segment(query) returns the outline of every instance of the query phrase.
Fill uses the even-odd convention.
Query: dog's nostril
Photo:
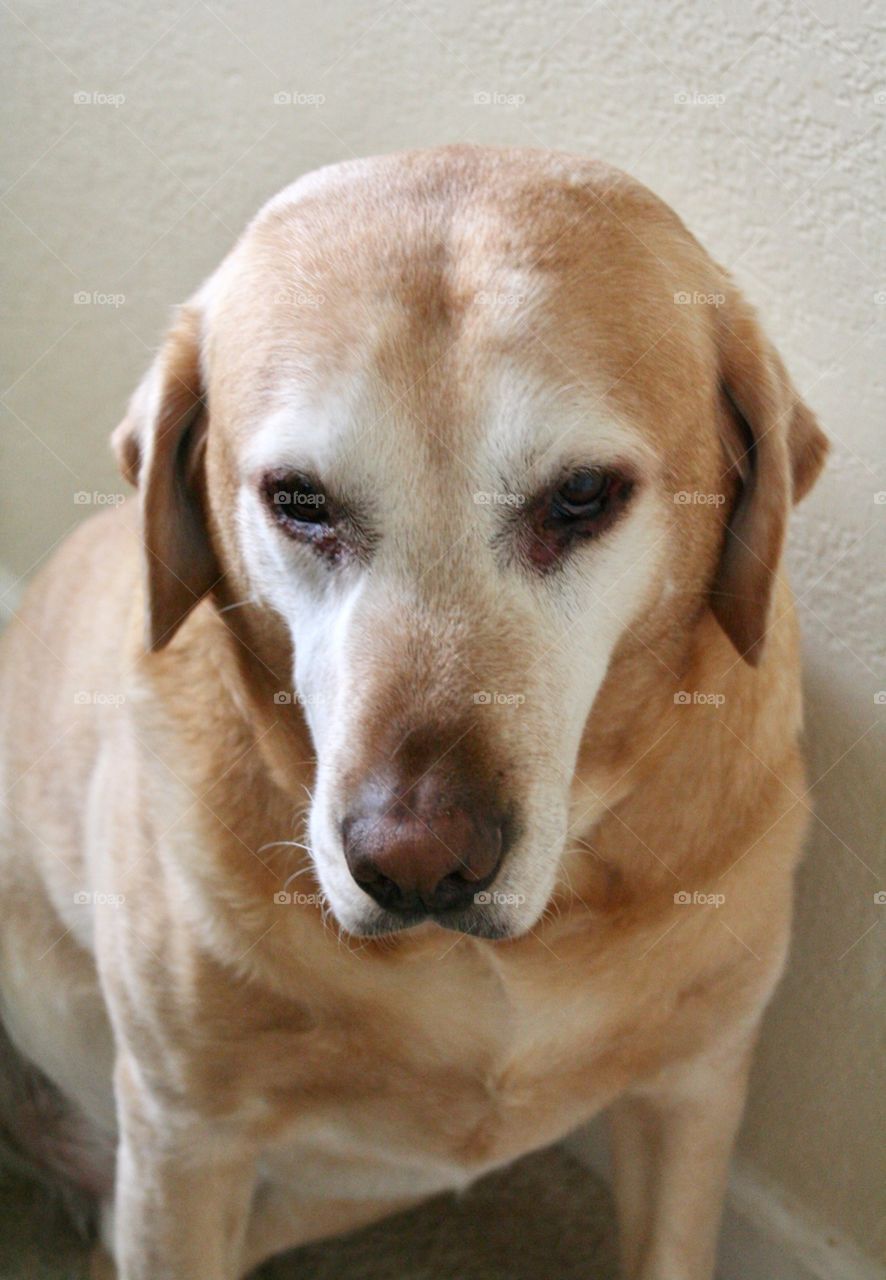
[[[360,873],[352,873],[357,884],[380,904],[387,909],[393,910],[402,909],[407,905],[403,892],[397,884],[389,877],[373,869],[368,869]]]
[[[444,910],[455,905],[464,904],[472,898],[477,889],[477,880],[464,875],[460,872],[453,872],[443,877],[436,887],[428,906],[436,910]]]

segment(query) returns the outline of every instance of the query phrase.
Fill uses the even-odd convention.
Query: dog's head
[[[551,894],[564,844],[571,779],[600,688],[627,651],[669,680],[709,608],[746,663],[760,662],[789,507],[814,482],[826,442],[736,288],[660,201],[621,173],[563,156],[453,148],[338,166],[303,179],[267,205],[222,266],[185,308],[116,435],[124,469],[141,490],[147,565],[148,645],[164,647],[197,602],[224,582],[264,618],[254,644],[284,645],[298,704],[279,713],[306,715],[317,757],[309,840],[318,875],[339,922],[355,933],[385,932],[426,919],[485,936],[514,936],[533,926]]]

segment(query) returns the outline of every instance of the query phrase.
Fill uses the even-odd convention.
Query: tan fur
[[[135,505],[85,524],[43,570],[4,642],[2,695],[11,817],[4,853],[2,988],[12,1036],[104,1130],[119,1135],[116,1199],[104,1207],[121,1280],[233,1280],[272,1252],[369,1219],[552,1141],[611,1106],[626,1276],[639,1280],[710,1278],[720,1199],[753,1040],[788,949],[792,880],[808,809],[797,742],[801,719],[796,621],[779,565],[789,505],[812,485],[827,446],[735,287],[662,204],[626,176],[573,157],[455,148],[339,167],[299,200],[267,210],[180,320],[115,438],[124,468],[142,491],[141,536]],[[318,904],[275,905],[282,884],[314,889],[309,856],[277,842],[300,838],[314,775],[314,746],[299,704],[273,701],[292,684],[291,640],[278,614],[256,603],[234,518],[243,456],[256,420],[286,376],[352,378],[354,355],[377,315],[378,420],[409,413],[428,472],[443,478],[453,456],[470,450],[487,371],[501,358],[546,386],[568,382],[640,436],[651,489],[720,492],[721,504],[656,508],[662,538],[669,539],[668,587],[656,582],[614,649],[567,778],[543,744],[548,718],[490,717],[477,740],[478,776],[542,777],[568,794],[570,828],[547,911],[531,930],[498,942],[424,926],[383,939],[350,938]],[[398,697],[457,725],[468,689],[527,683],[529,626],[484,620],[482,600],[458,598],[454,568],[429,572],[465,625],[447,640],[429,617],[381,618],[366,639],[343,785],[379,760]],[[529,327],[498,325],[473,301],[478,289],[507,291],[510,273],[548,282]],[[286,288],[323,290],[323,307],[267,309],[267,295]],[[447,553],[446,500],[410,514]],[[77,890],[126,895],[123,905],[73,906]],[[674,307],[674,293],[724,294],[724,306]],[[122,706],[74,702],[79,690],[124,694]],[[717,692],[721,705],[674,703],[679,690]],[[678,892],[724,894],[720,907],[677,903]],[[79,1025],[86,1006],[99,1027],[85,1046]],[[57,1011],[51,1033],[38,1030],[41,1001]],[[85,1095],[82,1074],[99,1082],[98,1100]],[[426,251],[397,257],[410,236]],[[381,324],[396,289],[396,322]]]

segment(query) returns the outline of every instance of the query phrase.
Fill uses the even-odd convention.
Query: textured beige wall
[[[886,887],[881,842],[882,704],[882,579],[886,478],[881,470],[886,279],[882,258],[886,179],[882,164],[886,85],[873,5],[860,0],[714,5],[701,0],[558,0],[546,5],[448,0],[208,3],[12,0],[2,8],[12,126],[5,134],[6,340],[0,561],[14,578],[26,574],[91,506],[74,498],[119,492],[105,440],[162,329],[167,311],[210,270],[259,202],[306,169],[352,155],[460,139],[557,147],[598,154],[634,172],[674,205],[759,304],[800,385],[836,444],[831,470],[795,520],[792,556],[808,655],[810,774],[818,814],[800,884],[797,937],[790,973],[768,1020],[742,1143],[745,1157],[870,1252],[884,1248],[876,1192],[885,1184],[876,1080],[884,1021],[877,1001],[886,932],[875,892]]]

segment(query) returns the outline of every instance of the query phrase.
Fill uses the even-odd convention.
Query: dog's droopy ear
[[[205,596],[220,576],[205,517],[205,455],[208,415],[200,367],[200,312],[187,305],[180,312],[153,365],[133,395],[126,416],[111,437],[124,477],[139,488],[145,556],[146,607],[146,646],[153,652],[166,645],[195,605]]]
[[[799,501],[813,485],[825,461],[829,445],[814,416],[795,391],[778,354],[763,333],[752,309],[730,285],[726,305],[718,311],[718,333],[723,441],[728,464],[737,479],[737,494],[725,533],[723,549],[709,599],[715,616],[739,654],[752,666],[758,665],[769,618],[774,581],[782,550],[791,503]]]

